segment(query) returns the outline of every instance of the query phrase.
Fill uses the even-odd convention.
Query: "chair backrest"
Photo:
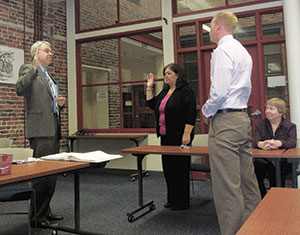
[[[208,134],[202,134],[198,135],[195,135],[195,138],[193,142],[193,145],[198,146],[208,146]]]
[[[0,138],[0,148],[10,148],[12,144],[12,139],[8,138]]]
[[[208,134],[202,134],[198,135],[195,135],[195,137],[193,141],[193,145],[196,146],[208,146]],[[202,157],[196,156],[192,156],[191,163],[194,164],[192,163],[199,164],[203,164],[202,161]]]
[[[31,157],[33,156],[33,149],[27,148],[0,148],[0,153],[14,154],[13,155],[13,160],[26,160]]]

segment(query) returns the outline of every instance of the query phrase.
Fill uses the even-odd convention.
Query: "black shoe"
[[[58,223],[47,220],[42,220],[44,221],[32,221],[30,224],[31,227],[44,228],[55,226],[58,226]]]
[[[167,208],[171,208],[172,207],[170,203],[166,202],[168,203],[164,204],[164,207]]]
[[[189,206],[172,206],[171,205],[170,210],[184,210],[189,209]]]
[[[46,216],[46,217],[49,221],[58,220],[63,220],[63,216],[59,215],[56,215],[51,213]]]

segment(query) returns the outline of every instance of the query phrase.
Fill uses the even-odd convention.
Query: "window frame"
[[[209,50],[216,48],[216,44],[204,45],[200,45],[202,42],[202,28],[200,27],[203,23],[211,21],[212,17],[206,17],[198,19],[183,21],[174,23],[174,44],[175,63],[183,64],[182,58],[184,53],[195,52],[197,53],[198,63],[198,76],[199,105],[197,105],[197,112],[201,112],[201,107],[205,102],[207,98],[201,95],[204,90],[208,95],[210,90],[207,90],[206,83],[203,76],[204,76],[203,63],[201,60],[203,52]],[[272,38],[263,38],[262,25],[262,15],[267,14],[278,12],[283,12],[283,7],[282,6],[267,8],[236,13],[237,18],[242,18],[250,16],[255,16],[256,32],[256,39],[254,40],[242,41],[241,43],[246,46],[256,45],[259,53],[258,64],[260,64],[259,69],[259,78],[263,85],[259,92],[261,93],[261,98],[260,103],[264,105],[265,101],[267,100],[266,83],[265,79],[267,75],[264,70],[264,60],[263,45],[270,44],[285,43],[285,36],[279,36]],[[196,24],[196,37],[197,47],[188,47],[180,48],[179,27],[187,25],[191,25]],[[199,117],[196,121],[196,124],[200,122],[199,127],[200,125],[200,133],[207,133],[208,129],[204,122],[203,118],[200,114],[200,120]],[[288,75],[286,75],[286,81],[288,82]],[[288,95],[288,84],[287,85],[287,97]],[[263,110],[263,105],[260,109]],[[287,98],[287,104],[289,103]],[[261,115],[264,117],[264,113]]]
[[[229,5],[229,0],[224,0],[225,4],[224,6],[200,10],[193,11],[181,13],[177,13],[177,0],[172,0],[172,13],[173,17],[177,17],[190,15],[202,13],[208,12],[225,10],[233,8],[248,6],[256,4],[265,3],[275,1],[273,0],[258,0],[250,2],[234,4]]]
[[[118,54],[119,62],[118,66],[119,72],[119,82],[112,82],[97,84],[101,86],[110,85],[118,85],[120,92],[119,96],[120,100],[120,128],[91,129],[84,129],[88,132],[97,133],[143,133],[155,133],[156,131],[155,127],[153,128],[123,128],[123,98],[122,87],[123,85],[146,82],[144,80],[126,81],[122,81],[122,75],[121,68],[122,62],[120,54],[120,42],[121,38],[126,37],[137,37],[141,34],[149,33],[162,32],[162,26],[145,29],[137,30],[124,33],[119,33],[102,36],[80,39],[75,40],[76,52],[76,80],[77,102],[77,126],[78,130],[83,130],[83,93],[82,88],[95,86],[95,84],[88,85],[88,84],[82,85],[82,67],[81,44],[96,41],[114,39],[118,39],[119,56]]]
[[[143,23],[154,22],[162,19],[162,15],[161,17],[156,17],[142,20],[138,20],[129,22],[123,23],[120,22],[120,0],[115,0],[113,1],[117,1],[117,19],[115,24],[105,26],[101,26],[87,29],[81,29],[80,24],[81,24],[80,9],[80,1],[82,0],[75,0],[75,33],[82,33],[89,32],[93,31],[100,30],[115,28],[122,26],[134,25],[138,23]],[[110,0],[112,1],[114,0]]]

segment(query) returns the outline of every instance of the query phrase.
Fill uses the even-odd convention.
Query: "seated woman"
[[[296,129],[296,125],[290,122],[285,119],[286,109],[286,103],[282,99],[276,98],[272,98],[267,101],[265,110],[266,118],[260,121],[256,125],[255,132],[253,140],[253,148],[259,148],[265,150],[284,149],[295,148],[297,140]],[[265,159],[257,158],[254,162],[255,172],[258,182],[262,199],[266,193],[266,189],[264,183],[264,178],[269,178],[270,187],[274,187],[276,185],[275,178],[275,168],[271,161]],[[284,186],[285,176],[291,172],[291,165],[287,163],[286,159],[281,159],[281,185]]]

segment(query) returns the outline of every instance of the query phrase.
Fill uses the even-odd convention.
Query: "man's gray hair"
[[[45,41],[36,41],[31,47],[31,55],[33,59],[34,55],[34,54],[37,48],[41,47],[44,43],[45,44],[51,47],[51,44],[49,42]]]

